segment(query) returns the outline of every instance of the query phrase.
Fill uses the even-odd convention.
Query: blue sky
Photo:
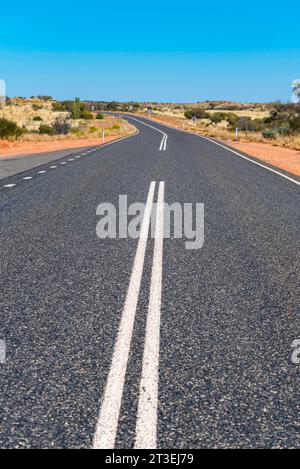
[[[59,99],[78,97],[82,99],[172,101],[188,102],[209,99],[228,99],[248,101],[290,100],[292,80],[300,77],[300,44],[299,23],[300,3],[295,1],[282,3],[266,0],[243,2],[236,0],[205,2],[191,0],[187,2],[154,0],[146,4],[140,1],[91,1],[87,2],[55,0],[49,3],[30,0],[26,2],[15,0],[12,8],[8,1],[1,6],[0,44],[0,77],[6,81],[8,96],[22,95],[49,94]]]

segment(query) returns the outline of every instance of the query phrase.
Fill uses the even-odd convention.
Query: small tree
[[[41,134],[52,135],[54,134],[54,130],[53,127],[45,124],[44,124],[39,127],[39,133]]]
[[[53,129],[55,134],[63,135],[68,134],[71,127],[69,120],[67,118],[60,116],[61,117],[57,117],[53,125]]]
[[[25,131],[25,129],[23,128],[18,127],[18,126],[15,122],[8,120],[4,118],[0,118],[0,138],[9,140],[12,139],[16,139],[20,137]]]
[[[208,113],[203,109],[198,108],[194,108],[189,110],[188,110],[183,114],[189,119],[193,119],[191,118],[195,117],[198,119],[210,119],[210,114]]]
[[[94,117],[92,113],[87,110],[84,110],[80,112],[80,118],[83,119],[88,120],[92,120]]]

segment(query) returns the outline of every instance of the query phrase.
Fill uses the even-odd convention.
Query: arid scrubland
[[[104,139],[108,140],[132,134],[136,131],[133,125],[122,119],[91,111],[85,103],[76,102],[77,106],[80,110],[79,114],[75,115],[76,105],[73,110],[70,104],[70,110],[57,110],[57,103],[51,99],[43,98],[15,98],[10,100],[5,104],[0,104],[0,154],[5,154],[7,150],[18,148],[18,151],[22,151],[22,144],[29,146],[29,148],[33,148],[34,144],[44,142],[46,147],[51,151],[51,145],[56,146],[55,142],[60,142],[60,148],[64,142],[68,146],[78,141],[78,146],[83,142],[91,142],[96,141],[101,142],[104,128]]]

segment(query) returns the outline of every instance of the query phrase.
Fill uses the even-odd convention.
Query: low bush
[[[53,127],[45,124],[44,124],[39,127],[39,133],[42,134],[50,135],[54,135],[54,131]]]
[[[277,132],[275,130],[271,129],[265,129],[262,131],[262,135],[264,138],[271,139],[275,139],[277,135]]]
[[[33,119],[33,121],[38,122],[39,121],[40,122],[44,120],[39,116],[35,116]]]
[[[184,114],[186,118],[191,119],[194,117],[195,117],[198,119],[210,119],[211,117],[212,116],[203,109],[200,109],[196,108],[194,109],[186,110]]]
[[[35,111],[39,110],[43,108],[43,106],[38,104],[32,104],[32,109]]]
[[[55,134],[61,135],[65,135],[69,133],[71,127],[70,123],[68,119],[63,117],[57,117],[53,125],[53,129]]]
[[[87,110],[84,110],[80,112],[79,117],[81,119],[87,120],[91,120],[95,118],[94,117],[92,113]]]
[[[52,110],[55,112],[59,112],[66,111],[66,108],[62,103],[58,102],[53,102],[52,105]]]
[[[25,129],[24,128],[20,128],[15,122],[8,120],[4,118],[0,118],[0,138],[9,140],[12,139],[16,139],[20,137],[25,131]]]
[[[292,133],[291,128],[289,124],[290,123],[285,123],[287,124],[282,124],[277,130],[279,134],[279,135],[286,136],[290,135]]]
[[[97,113],[96,118],[97,119],[101,120],[104,119],[104,115],[100,113]]]
[[[234,128],[238,127],[239,122],[240,118],[237,114],[231,112],[227,112],[229,113],[226,113],[226,119],[230,127]]]
[[[217,124],[221,122],[226,120],[227,118],[227,114],[222,112],[218,112],[211,114],[210,120],[214,123]]]

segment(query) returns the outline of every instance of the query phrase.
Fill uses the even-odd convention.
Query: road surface
[[[0,339],[5,343],[6,355],[1,364],[0,448],[254,448],[299,447],[299,365],[292,361],[292,343],[300,337],[299,300],[299,178],[258,164],[208,140],[139,118],[134,122],[140,134],[100,148],[78,152],[0,181]],[[98,204],[106,202],[117,206],[121,194],[128,195],[128,204],[139,202],[146,204],[140,239],[99,239],[96,233]],[[205,239],[201,249],[186,249],[186,239],[163,239],[164,203],[204,203]],[[147,237],[151,207],[156,209],[156,238]]]

